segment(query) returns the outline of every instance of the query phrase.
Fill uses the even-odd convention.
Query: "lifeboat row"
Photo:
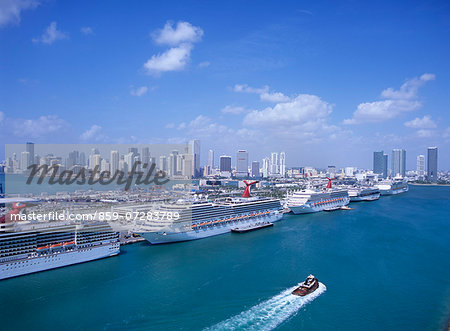
[[[338,198],[334,199],[326,200],[314,203],[314,205],[317,205],[327,203],[339,201],[343,200],[343,198]]]
[[[228,219],[217,220],[192,224],[192,229],[195,229],[200,227],[213,225],[217,224],[230,223],[234,221],[238,221],[242,219],[246,219],[250,217],[254,217],[264,215],[270,214],[270,211],[264,211],[266,212],[254,213],[237,217],[233,217]]]
[[[43,251],[48,249],[52,249],[62,247],[67,247],[75,245],[75,242],[73,241],[69,241],[71,242],[60,243],[38,247],[37,248],[36,250],[39,251]]]

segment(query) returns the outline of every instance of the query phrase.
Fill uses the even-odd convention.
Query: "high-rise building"
[[[337,173],[336,166],[332,165],[329,165],[327,168],[327,173],[328,173],[330,177],[334,177],[336,174]]]
[[[33,163],[34,161],[35,152],[34,149],[34,143],[30,142],[27,142],[26,145],[26,152],[30,153],[29,154],[29,158],[28,162],[27,167]]]
[[[280,167],[279,171],[281,176],[284,177],[285,177],[286,172],[285,157],[285,152],[281,152],[280,154],[280,158],[279,163],[280,161]]]
[[[425,156],[423,155],[418,155],[417,158],[417,174],[419,178],[423,179],[425,175]]]
[[[388,156],[382,151],[378,151],[380,152],[374,152],[373,155],[373,172],[376,174],[382,175],[384,179],[385,178],[386,178],[388,174],[388,169],[387,165],[388,161]]]
[[[210,170],[214,169],[214,152],[213,150],[209,150],[208,157],[208,165],[210,168]]]
[[[223,172],[231,172],[231,156],[222,155],[221,157],[220,155],[220,171]]]
[[[189,144],[190,154],[194,155],[193,156],[193,176],[194,178],[199,177],[201,176],[200,171],[200,140],[191,140]]]
[[[265,178],[269,177],[270,173],[270,159],[267,157],[263,159],[263,168],[262,166],[263,177]]]
[[[151,167],[150,166],[150,154],[149,147],[143,147],[142,150],[142,163],[148,165],[147,168]]]
[[[25,151],[21,153],[21,169],[22,171],[26,171],[27,170],[29,165],[30,165],[30,152],[26,151]]]
[[[95,167],[98,167],[97,170],[100,170],[101,162],[102,158],[101,158],[100,154],[95,154],[93,155],[92,156],[92,164],[91,169],[95,169]]]
[[[183,176],[189,179],[192,178],[193,170],[192,168],[194,163],[193,160],[193,154],[183,154],[181,158],[182,162],[182,168],[181,172]]]
[[[248,152],[245,150],[240,150],[237,152],[236,169],[236,176],[239,177],[247,177],[248,175]]]
[[[251,167],[251,176],[254,177],[260,177],[260,163],[257,161],[253,161]]]
[[[119,152],[115,150],[112,150],[110,153],[110,170],[112,175],[114,176],[114,175],[119,169]]]
[[[166,172],[168,171],[167,161],[167,157],[165,155],[161,155],[159,161],[159,170]]]
[[[383,156],[383,178],[387,178],[388,174],[388,156],[389,155],[385,154]]]
[[[399,176],[405,177],[406,171],[406,151],[403,149],[393,149],[392,152],[392,176],[396,176],[401,175]]]
[[[427,180],[431,182],[437,182],[438,178],[438,170],[437,172],[438,164],[438,151],[437,147],[429,147],[428,149],[427,162]]]
[[[273,175],[277,174],[279,173],[278,158],[278,153],[274,152],[272,152],[271,155],[270,170],[270,174]]]

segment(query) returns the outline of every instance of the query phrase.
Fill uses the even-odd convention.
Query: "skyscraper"
[[[396,176],[399,175],[403,177],[405,177],[406,171],[406,151],[403,149],[393,149],[392,152],[392,176]]]
[[[223,172],[231,172],[231,156],[222,155],[221,157],[220,155],[220,171]]]
[[[119,152],[115,150],[112,150],[110,153],[110,170],[112,175],[114,176],[114,175],[119,169]]]
[[[251,171],[251,176],[254,177],[260,177],[260,163],[258,161],[254,161],[252,162]]]
[[[286,172],[285,157],[285,152],[281,152],[280,155],[280,167],[279,171],[281,176],[284,177]]]
[[[211,171],[214,167],[214,152],[213,150],[209,150],[208,157],[208,165],[210,168]]]
[[[262,166],[263,177],[265,178],[269,177],[270,171],[270,159],[267,157],[263,159],[263,168]]]
[[[30,165],[30,152],[25,151],[21,153],[21,169],[22,171],[26,171],[27,170],[29,165]]]
[[[148,165],[147,168],[150,168],[150,154],[149,147],[143,147],[142,150],[142,163]]]
[[[417,158],[417,174],[419,178],[423,179],[425,174],[425,156],[423,155],[418,155]]]
[[[244,177],[248,176],[248,152],[245,150],[240,150],[237,152],[236,169],[236,176],[239,177]]]
[[[277,174],[279,173],[278,162],[278,153],[274,152],[272,152],[271,155],[270,170],[270,174],[272,175]]]
[[[438,162],[438,151],[437,147],[430,147],[428,148],[427,167],[427,177],[428,181],[433,182],[437,182],[438,176],[437,178],[438,172],[437,174]]]
[[[27,142],[26,145],[26,152],[30,153],[29,154],[29,157],[27,167],[32,163],[34,162],[35,151],[34,150],[34,143],[30,142]]]
[[[200,140],[191,140],[189,144],[190,150],[190,152],[193,156],[193,177],[198,177],[201,175],[200,172]]]
[[[387,167],[388,157],[383,151],[373,152],[373,172],[376,174],[382,175],[384,177],[382,178],[386,178],[388,174]]]

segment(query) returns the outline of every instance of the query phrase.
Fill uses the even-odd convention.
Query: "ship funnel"
[[[326,187],[327,189],[331,189],[332,187],[332,180],[336,179],[337,178],[333,178],[325,177],[328,179],[328,183]]]
[[[251,197],[250,196],[250,189],[251,185],[258,183],[260,181],[255,181],[249,182],[244,180],[243,182],[246,184],[246,187],[243,193],[242,197],[247,198]]]

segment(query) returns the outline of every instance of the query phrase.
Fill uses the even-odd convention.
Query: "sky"
[[[415,169],[417,155],[425,154],[427,146],[439,146],[439,169],[450,170],[450,122],[448,114],[450,97],[450,3],[446,1],[276,1],[163,1],[116,1],[0,0],[0,144],[45,143],[112,143],[183,143],[191,139],[201,139],[202,165],[207,163],[207,150],[214,149],[216,157],[225,153],[235,158],[237,149],[248,149],[250,161],[259,160],[273,152],[286,151],[286,166],[312,166],[324,168],[329,165],[371,168],[374,150],[384,150],[390,157],[392,148],[404,148],[407,152],[407,169]],[[4,148],[0,147],[0,159],[4,159]]]

